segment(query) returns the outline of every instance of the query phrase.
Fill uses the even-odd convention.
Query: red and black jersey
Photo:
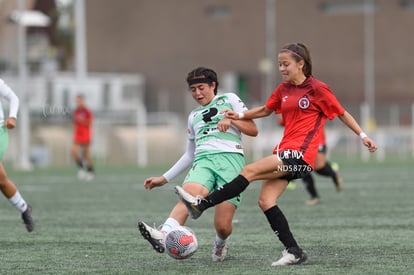
[[[312,167],[316,158],[321,132],[325,123],[327,118],[331,120],[337,116],[343,114],[345,111],[334,95],[330,88],[324,83],[310,76],[302,84],[296,85],[286,82],[279,85],[274,91],[266,103],[266,107],[273,110],[278,114],[282,114],[283,120],[285,127],[283,137],[278,146],[277,151],[294,150],[301,152],[303,156],[303,160]]]
[[[90,142],[91,136],[91,125],[93,117],[91,112],[88,108],[84,107],[79,107],[74,111],[73,115],[74,131],[74,140],[76,143],[87,144]]]

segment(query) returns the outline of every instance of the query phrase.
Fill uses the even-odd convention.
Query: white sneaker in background
[[[80,169],[77,174],[78,179],[81,180],[85,180],[87,172],[88,171],[83,170],[85,169]]]
[[[312,198],[307,201],[306,202],[307,205],[312,206],[317,205],[321,203],[319,198]]]
[[[94,180],[95,176],[95,173],[88,171],[84,173],[86,174],[85,175],[84,180],[89,181],[90,181]]]

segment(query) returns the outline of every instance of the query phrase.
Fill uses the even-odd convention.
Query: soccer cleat
[[[343,188],[343,180],[339,173],[339,166],[336,162],[332,162],[331,165],[332,168],[335,172],[335,177],[334,181],[335,187],[337,192],[340,192]]]
[[[154,249],[155,250],[160,253],[164,253],[165,249],[165,238],[164,233],[163,233],[157,229],[154,228],[149,226],[143,222],[139,221],[141,222],[138,222],[138,229],[139,229],[142,236],[151,244]]]
[[[293,265],[305,263],[307,260],[307,253],[303,250],[297,247],[293,247],[286,249],[282,252],[282,256],[279,260],[272,263],[271,266],[280,266]]]
[[[227,247],[227,242],[223,243],[224,244],[219,245],[215,242],[213,250],[212,258],[213,262],[220,262],[224,261],[227,255],[228,245]]]
[[[296,188],[296,183],[294,181],[290,181],[287,186],[286,189],[291,190],[295,190]]]
[[[78,179],[81,180],[85,180],[85,179],[87,175],[87,171],[83,170],[85,169],[80,169],[77,174]]]
[[[28,232],[32,232],[34,229],[34,223],[31,215],[32,209],[33,208],[29,205],[27,205],[27,209],[23,212],[21,216],[24,224]]]
[[[338,172],[336,172],[335,175],[336,180],[335,183],[335,187],[337,192],[340,192],[343,188],[343,180],[341,176],[340,176]]]
[[[87,181],[91,181],[94,180],[95,176],[95,173],[90,171],[88,171],[86,172],[85,173],[84,179]]]
[[[320,202],[319,198],[311,198],[310,200],[306,201],[306,204],[310,206],[314,206],[315,205],[320,204]]]
[[[198,206],[202,199],[203,198],[197,197],[195,197],[186,192],[183,188],[179,186],[175,186],[175,191],[178,196],[179,196],[180,200],[184,203],[187,208],[190,215],[193,219],[196,219],[200,217],[202,213],[202,211],[198,209],[197,205]]]
[[[333,170],[337,172],[338,170],[339,172],[339,164],[335,162],[330,162],[330,164]]]

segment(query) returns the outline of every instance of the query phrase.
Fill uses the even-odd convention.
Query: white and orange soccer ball
[[[174,229],[168,233],[165,240],[165,244],[166,250],[169,256],[176,259],[186,259],[190,257],[197,251],[198,247],[198,242],[195,234],[193,230],[185,226],[181,226]]]

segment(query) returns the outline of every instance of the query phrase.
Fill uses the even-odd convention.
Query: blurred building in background
[[[141,163],[167,161],[176,158],[184,147],[186,114],[196,105],[187,91],[186,74],[197,66],[211,67],[219,73],[221,90],[237,92],[250,107],[263,104],[280,80],[276,60],[277,51],[286,43],[301,42],[309,46],[313,59],[314,75],[330,85],[341,102],[358,120],[389,147],[400,143],[401,153],[413,151],[412,131],[413,115],[414,66],[409,56],[414,44],[413,28],[414,22],[414,0],[209,0],[205,1],[183,0],[26,0],[26,8],[38,10],[51,17],[51,24],[46,28],[27,28],[27,63],[29,68],[30,110],[32,117],[32,149],[42,152],[45,147],[51,163],[62,164],[70,163],[70,157],[64,148],[71,142],[69,113],[76,93],[83,92],[89,97],[89,103],[97,115],[96,132],[99,133],[93,148],[96,156],[109,163],[137,162]],[[12,11],[16,9],[16,0],[1,0],[0,5],[0,74],[19,94],[17,72],[17,46],[16,27],[8,20]],[[74,15],[76,2],[84,7],[85,60],[87,75],[83,80],[76,78],[75,31],[81,26]],[[258,157],[257,149],[262,144],[274,145],[281,134],[281,129],[275,129],[270,117],[260,121],[261,137],[247,142],[251,154]],[[352,136],[342,134],[343,128],[336,129],[339,123],[327,123],[334,130],[329,133],[331,142],[351,155],[355,144]],[[381,136],[383,127],[405,127],[400,137]],[[61,137],[58,142],[51,136],[50,126]],[[149,153],[141,156],[142,147]],[[53,146],[62,150],[55,153]]]
[[[266,10],[268,1],[212,0],[207,1],[177,0],[170,1],[160,0],[123,0],[116,3],[110,0],[87,0],[86,4],[88,43],[88,62],[90,71],[143,73],[147,82],[146,102],[150,110],[165,108],[177,112],[183,111],[183,96],[186,90],[185,79],[186,73],[196,66],[209,66],[221,73],[234,72],[247,81],[247,99],[250,103],[263,102],[260,64],[266,57]],[[375,92],[375,103],[405,103],[413,99],[414,79],[414,68],[408,54],[414,46],[414,37],[412,27],[414,23],[414,0],[274,0],[275,31],[273,35],[277,50],[286,43],[301,42],[309,46],[313,57],[314,75],[330,84],[343,104],[359,104],[365,100],[364,95],[366,48],[366,21],[365,11],[373,14],[372,39],[373,44],[371,50],[374,58]],[[168,97],[168,106],[163,106],[163,97]],[[275,84],[281,79],[276,71]],[[271,63],[277,66],[275,56]]]

